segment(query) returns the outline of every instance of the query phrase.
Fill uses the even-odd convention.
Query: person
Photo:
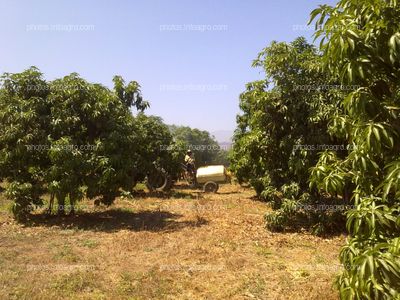
[[[187,151],[184,160],[186,167],[188,171],[188,172],[193,173],[195,170],[195,159],[194,159],[192,151],[190,149],[188,150]]]

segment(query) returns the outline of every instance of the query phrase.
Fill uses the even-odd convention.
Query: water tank
[[[227,178],[226,174],[226,170],[224,166],[222,165],[216,165],[212,166],[207,166],[198,168],[196,175],[197,182],[201,184],[201,183],[205,183],[209,181],[220,182],[225,182]]]

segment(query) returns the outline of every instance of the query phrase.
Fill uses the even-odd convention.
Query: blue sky
[[[262,78],[259,70],[251,68],[251,63],[259,51],[274,40],[289,41],[301,35],[311,40],[312,31],[303,27],[307,22],[311,10],[323,3],[334,4],[333,0],[234,0],[202,0],[135,1],[119,0],[110,1],[94,0],[50,0],[25,1],[15,0],[0,0],[0,72],[20,72],[32,65],[39,67],[49,81],[75,71],[90,82],[98,82],[111,87],[113,75],[122,75],[127,81],[136,80],[141,84],[144,97],[152,103],[148,113],[161,116],[166,123],[191,126],[211,131],[222,130],[233,130],[238,109],[238,97],[247,82]],[[71,29],[68,25],[77,26]]]

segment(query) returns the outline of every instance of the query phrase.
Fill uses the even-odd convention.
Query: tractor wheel
[[[157,170],[156,172],[153,172],[147,176],[146,180],[146,184],[147,188],[151,191],[161,191],[165,192],[170,190],[172,185],[172,181],[170,176],[165,171],[161,170]]]
[[[219,187],[218,183],[211,181],[205,183],[203,188],[204,192],[209,193],[216,193],[218,191]]]

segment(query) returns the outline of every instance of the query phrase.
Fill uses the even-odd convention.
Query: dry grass
[[[136,199],[119,199],[111,208],[95,207],[89,201],[82,203],[82,208],[75,217],[47,218],[42,215],[35,215],[28,226],[17,225],[6,210],[7,201],[0,199],[0,299],[239,299],[337,299],[337,293],[332,286],[335,274],[339,272],[337,258],[340,245],[344,243],[344,236],[325,239],[303,234],[292,233],[288,234],[272,233],[264,229],[263,215],[269,209],[265,203],[252,200],[253,191],[236,186],[224,185],[218,194],[204,194],[179,187],[169,198],[143,197]]]

